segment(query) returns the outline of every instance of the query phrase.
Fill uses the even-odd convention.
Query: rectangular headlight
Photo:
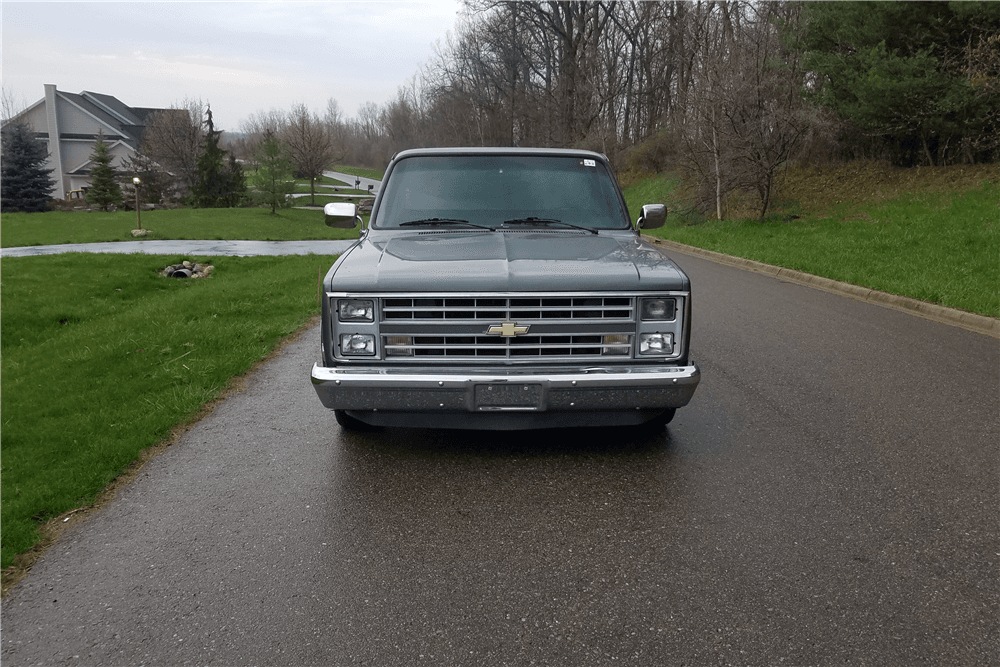
[[[337,309],[339,321],[344,322],[372,322],[374,318],[374,301],[361,299],[341,299],[337,301]]]
[[[341,354],[345,356],[371,356],[375,355],[375,339],[374,335],[366,334],[340,334],[340,344]]]
[[[666,356],[673,353],[673,333],[657,333],[640,334],[639,339],[639,353],[642,355],[661,355]]]
[[[672,298],[643,298],[641,301],[641,319],[644,321],[673,321],[676,317],[676,300]]]

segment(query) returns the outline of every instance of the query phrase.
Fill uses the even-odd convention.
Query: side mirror
[[[662,204],[647,204],[642,207],[641,215],[636,222],[636,229],[650,229],[662,227],[665,223],[667,211],[666,206]]]
[[[324,205],[324,220],[326,225],[331,227],[338,228],[351,229],[356,226],[358,217],[356,205],[352,203],[334,202]]]

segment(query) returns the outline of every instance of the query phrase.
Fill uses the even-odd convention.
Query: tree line
[[[722,217],[723,201],[737,191],[755,196],[761,217],[767,212],[780,170],[793,161],[883,160],[900,167],[991,162],[1000,160],[1000,3],[926,2],[751,2],[743,0],[677,1],[524,1],[466,0],[460,23],[432,59],[387,103],[362,105],[355,119],[344,119],[335,99],[329,101],[324,117],[312,116],[314,124],[324,125],[347,163],[381,168],[397,150],[421,146],[467,145],[580,147],[608,154],[620,175],[676,170],[693,186],[693,204],[702,211]],[[279,127],[282,113],[258,114],[241,129],[251,142],[264,126]],[[304,118],[308,111],[298,107],[291,115]]]
[[[579,147],[608,154],[621,177],[668,170],[678,171],[691,186],[694,207],[722,218],[724,201],[736,192],[754,195],[763,218],[782,170],[789,163],[865,159],[884,160],[898,166],[996,162],[1000,155],[1000,3],[958,2],[751,2],[744,0],[661,1],[593,0],[587,2],[466,0],[459,24],[429,62],[385,104],[362,104],[354,118],[346,118],[334,98],[321,115],[298,103],[288,111],[259,111],[244,121],[228,144],[230,172],[243,165],[259,204],[278,206],[280,172],[314,180],[336,162],[383,168],[393,153],[410,147],[455,145]],[[201,157],[212,140],[200,100],[163,112],[147,127],[139,157],[145,166],[174,174],[182,191],[194,194]]]
[[[466,22],[424,70],[419,98],[407,90],[384,108],[383,134],[422,143],[577,146],[602,151],[612,158],[620,174],[626,170],[678,170],[697,186],[696,206],[721,216],[722,199],[737,190],[757,194],[763,216],[782,166],[793,160],[879,159],[900,166],[995,162],[1000,156],[1000,4],[949,2],[848,3],[711,1],[693,2],[506,2],[467,0]]]

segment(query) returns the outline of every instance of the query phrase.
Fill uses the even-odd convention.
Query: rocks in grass
[[[208,277],[214,269],[214,265],[190,262],[186,260],[177,264],[167,266],[158,273],[163,276],[183,279],[190,278],[198,279]]]

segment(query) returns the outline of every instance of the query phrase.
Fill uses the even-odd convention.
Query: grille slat
[[[381,304],[380,322],[387,325],[382,344],[387,356],[400,361],[432,358],[454,360],[543,357],[549,360],[592,357],[605,359],[630,355],[634,337],[635,305],[632,297],[549,297],[520,296],[503,298],[487,297],[385,298]],[[528,333],[512,336],[486,335],[487,327],[505,322],[529,327]],[[615,336],[610,342],[605,342],[605,336]]]

